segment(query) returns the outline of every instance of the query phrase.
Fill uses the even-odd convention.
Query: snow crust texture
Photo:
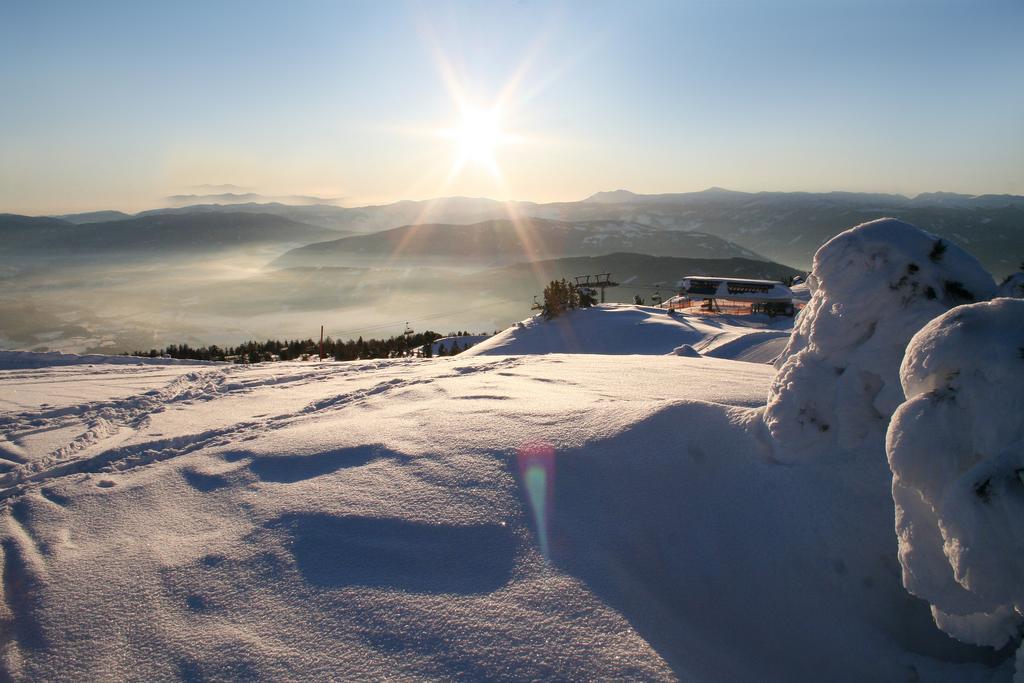
[[[892,218],[864,223],[838,235],[817,250],[808,282],[812,297],[798,317],[792,335],[775,365],[780,370],[770,389],[764,419],[778,447],[776,457],[783,461],[798,461],[829,449],[851,452],[863,447],[881,453],[885,431],[891,414],[903,400],[898,371],[908,341],[926,323],[953,306],[991,298],[996,287],[992,279],[975,258],[959,248],[909,224]]]
[[[1024,609],[1024,381],[1024,300],[1001,298],[955,308],[927,324],[911,341],[899,374],[907,400],[894,414],[887,436],[888,457],[892,473],[900,560],[907,590],[930,602],[937,626],[962,641],[999,648],[1020,639]],[[1018,678],[1024,672],[1018,663]]]

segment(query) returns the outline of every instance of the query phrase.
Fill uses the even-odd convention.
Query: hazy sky
[[[162,197],[206,185],[232,184],[269,195],[299,194],[338,197],[347,205],[454,194],[549,201],[578,199],[600,190],[627,188],[640,192],[690,191],[714,185],[743,190],[963,191],[1024,194],[1024,3],[1020,0],[662,2],[194,2],[33,2],[0,2],[0,212],[43,213],[110,208],[136,210],[163,204]],[[473,158],[453,171],[466,143],[438,132],[463,127],[454,91],[473,107],[487,110],[505,92],[498,122],[504,142],[493,147],[493,166]]]

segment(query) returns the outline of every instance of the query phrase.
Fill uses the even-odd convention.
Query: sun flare
[[[476,109],[471,109],[464,112],[461,124],[457,130],[456,136],[459,147],[459,156],[466,161],[471,161],[488,166],[494,162],[494,155],[496,147],[501,143],[502,134],[496,112],[492,111]]]
[[[456,125],[445,131],[445,137],[453,140],[456,146],[456,152],[453,173],[458,174],[468,163],[485,168],[497,177],[500,174],[496,157],[498,148],[512,139],[502,130],[500,117],[497,108],[462,107],[460,120]]]

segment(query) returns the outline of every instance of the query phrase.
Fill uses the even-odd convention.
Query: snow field
[[[536,357],[490,357],[214,368],[210,393],[180,399],[147,421],[123,426],[109,449],[96,442],[91,456],[72,456],[3,491],[4,607],[14,628],[3,647],[5,668],[14,678],[340,678],[420,677],[789,680],[827,674],[835,680],[889,679],[917,671],[928,680],[988,680],[989,673],[933,627],[925,607],[902,591],[895,563],[862,551],[894,540],[864,521],[864,510],[829,503],[864,495],[827,467],[781,468],[774,464],[755,411],[773,376],[771,367],[706,358],[661,358],[552,355]],[[556,455],[551,484],[553,507],[543,520],[551,539],[551,565],[538,553],[537,524],[519,484],[516,452],[532,443],[550,444]],[[884,510],[884,490],[872,507]]]
[[[559,359],[477,359],[338,364],[216,368],[218,391],[182,400],[145,423],[121,427],[133,435],[98,454],[32,473],[37,478],[7,491],[9,510],[4,516],[5,594],[17,635],[5,644],[7,671],[24,678],[87,678],[237,676],[383,677],[388,676],[561,677],[581,675],[671,678],[665,663],[619,614],[604,604],[572,577],[541,561],[522,511],[510,458],[523,441],[542,440],[571,450],[597,434],[613,433],[679,393],[654,369],[633,358],[635,394],[622,396],[622,365],[603,366],[567,356]],[[717,399],[752,404],[767,384],[771,369],[748,365],[746,373],[719,387]],[[707,371],[669,358],[680,371],[675,378],[692,384]],[[175,443],[169,443],[163,416],[175,411]],[[15,599],[16,588],[33,586],[27,597]]]

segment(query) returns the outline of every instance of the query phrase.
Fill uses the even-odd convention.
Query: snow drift
[[[794,331],[776,366],[780,369],[769,393],[764,419],[777,445],[777,459],[794,462],[830,448],[850,452],[864,446],[881,452],[885,430],[891,414],[903,400],[898,373],[906,344],[917,330],[952,306],[992,297],[995,282],[974,257],[959,248],[913,226],[894,219],[880,219],[854,227],[836,236],[817,251],[808,281],[812,299],[798,317]]]
[[[636,305],[602,304],[588,308],[571,310],[550,320],[538,315],[523,321],[483,341],[466,352],[468,356],[489,355],[585,354],[621,355],[628,354],[651,355],[699,355],[761,363],[770,362],[782,349],[792,323],[790,318],[770,318],[764,315],[744,316],[717,315],[709,316],[690,315],[661,308]],[[678,350],[688,345],[690,350]]]
[[[1024,380],[1024,300],[1003,298],[953,309],[926,325],[911,341],[899,374],[907,400],[894,414],[887,436],[887,449],[893,476],[893,495],[896,505],[900,557],[906,589],[930,602],[937,625],[960,640],[999,648],[1020,637],[1024,610]]]

